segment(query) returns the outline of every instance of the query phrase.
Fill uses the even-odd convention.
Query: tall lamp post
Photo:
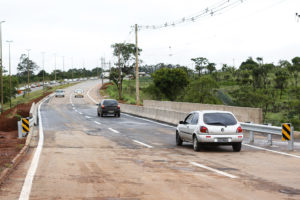
[[[10,46],[13,41],[11,40],[7,40],[9,41],[5,41],[8,43],[9,47],[9,91],[10,105],[10,109],[12,106],[11,98],[12,94],[11,96],[12,93],[11,90],[12,92],[11,87],[12,89],[11,74],[11,49],[10,47],[12,46]]]
[[[45,56],[45,52],[42,52],[42,60],[43,74],[43,91],[44,93],[45,85],[44,87],[45,83],[45,71],[44,64]]]
[[[30,49],[27,49],[27,80],[28,78],[27,82],[28,88],[27,87],[28,91],[28,98],[30,94],[29,89],[30,91],[30,71],[29,67],[30,69],[29,65],[30,61],[29,63],[29,55]]]
[[[2,72],[3,74],[2,58],[2,35],[1,24],[5,22],[6,21],[0,21],[0,71],[1,87],[1,115],[3,112],[3,98],[4,100],[3,94],[4,96],[3,89],[3,76]]]

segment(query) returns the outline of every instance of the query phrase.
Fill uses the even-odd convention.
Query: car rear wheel
[[[99,118],[100,116],[100,115],[98,111],[97,114]]]
[[[120,117],[120,113],[118,113],[118,117]]]
[[[177,146],[181,146],[183,141],[182,140],[177,130],[176,132],[176,144]]]
[[[237,143],[232,145],[233,151],[238,152],[240,152],[242,144],[241,143]]]
[[[193,147],[194,151],[200,151],[200,145],[198,141],[196,136],[194,136],[193,139]]]
[[[103,117],[103,113],[101,112],[100,116]]]

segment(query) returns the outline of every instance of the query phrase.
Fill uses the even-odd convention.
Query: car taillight
[[[208,131],[207,127],[203,126],[200,127],[200,132],[203,133],[208,133]]]
[[[104,108],[104,105],[100,106],[103,108]]]
[[[118,105],[117,108],[120,109],[120,105]]]
[[[241,127],[242,126],[239,126],[236,131],[238,133],[242,133],[243,131]]]

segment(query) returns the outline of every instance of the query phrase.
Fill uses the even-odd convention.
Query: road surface
[[[87,81],[66,89],[66,98],[57,98],[53,97],[41,106],[41,112],[44,136],[44,142],[37,169],[32,184],[30,199],[163,199],[273,199],[300,199],[300,155],[299,149],[286,155],[254,148],[250,146],[243,145],[241,152],[233,152],[231,146],[219,147],[208,147],[198,152],[194,152],[191,144],[186,144],[181,147],[175,146],[175,127],[165,124],[143,119],[122,113],[120,118],[110,117],[97,117],[95,101],[99,102],[101,98],[96,91],[100,86],[100,81]],[[32,142],[30,150],[23,161],[12,174],[0,190],[0,199],[19,199],[21,191],[25,188],[24,181],[34,155],[38,140],[37,136]],[[72,92],[77,88],[84,88],[86,97],[75,99]],[[281,151],[280,145],[276,150]],[[292,157],[293,154],[299,157]]]

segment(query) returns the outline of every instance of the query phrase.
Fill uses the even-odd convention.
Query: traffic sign
[[[286,140],[290,141],[291,139],[291,124],[289,123],[283,123],[282,126],[282,141],[286,141]]]

